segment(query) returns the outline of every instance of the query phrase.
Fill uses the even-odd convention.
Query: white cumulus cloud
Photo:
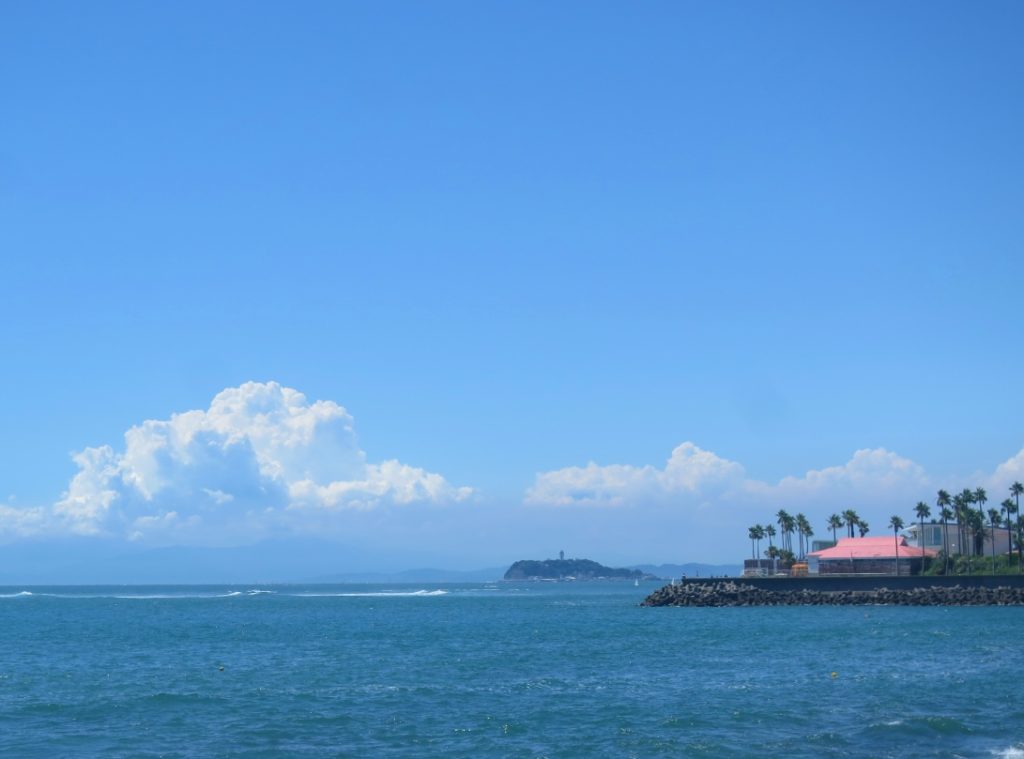
[[[471,488],[451,486],[442,476],[392,460],[370,464],[358,444],[349,412],[332,401],[309,402],[302,393],[274,382],[250,382],[218,393],[207,409],[174,414],[167,420],[147,420],[125,432],[122,451],[106,446],[87,448],[72,457],[80,469],[50,512],[1,514],[10,531],[59,526],[79,534],[119,534],[137,540],[155,534],[183,536],[205,529],[220,533],[228,529],[258,532],[272,526],[302,526],[296,522],[301,511],[335,512],[347,509],[365,510],[387,505],[460,501],[471,496]]]
[[[687,441],[674,450],[663,468],[614,464],[601,466],[592,462],[584,467],[569,467],[539,474],[525,497],[526,503],[561,506],[616,506],[651,503],[670,503],[682,506],[691,505],[728,504],[735,501],[758,502],[771,505],[777,502],[800,503],[804,502],[823,503],[845,499],[873,499],[884,493],[889,498],[922,498],[932,485],[923,468],[912,461],[882,448],[857,450],[846,464],[806,472],[803,476],[789,476],[776,483],[768,483],[748,478],[741,464],[722,458]]]
[[[773,523],[779,508],[806,515],[818,533],[824,535],[827,516],[833,512],[853,508],[872,525],[874,534],[882,531],[891,513],[902,513],[909,517],[914,503],[932,494],[934,485],[920,465],[883,448],[857,450],[847,462],[768,483],[748,477],[743,466],[687,441],[676,448],[663,466],[597,465],[564,468],[539,474],[525,496],[525,503],[540,508],[549,533],[580,535],[596,543],[604,536],[614,536],[614,545],[636,556],[687,557],[698,560],[715,561],[749,555],[746,538],[749,525]]]
[[[570,467],[539,474],[533,486],[527,492],[525,501],[530,504],[619,506],[665,500],[682,495],[697,498],[704,497],[743,484],[744,468],[737,463],[724,459],[689,442],[685,442],[674,449],[664,467],[619,465],[600,466],[592,462],[584,467]]]
[[[750,490],[790,499],[805,500],[827,500],[839,497],[852,498],[875,498],[883,493],[892,498],[911,498],[918,500],[928,495],[931,482],[924,469],[913,461],[883,448],[857,450],[849,461],[844,464],[806,472],[802,477],[788,476],[775,485],[750,482]]]
[[[39,534],[53,521],[48,509],[41,507],[18,507],[0,504],[0,536],[8,538],[24,537]]]
[[[1005,497],[1011,484],[1018,482],[1024,482],[1024,449],[998,466],[992,476],[987,479],[987,484],[990,491],[999,494],[999,500]]]

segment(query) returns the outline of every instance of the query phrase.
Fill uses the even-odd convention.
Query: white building
[[[975,549],[974,536],[968,530],[965,536],[966,545],[960,546],[961,536],[957,523],[949,523],[945,525],[946,535],[945,540],[943,534],[944,526],[940,523],[924,523],[923,543],[919,536],[920,523],[909,524],[904,532],[912,545],[938,551],[944,551],[948,548],[950,555],[962,554],[978,555]],[[995,527],[995,554],[1004,554],[1010,552],[1010,536],[1006,527]],[[992,528],[986,525],[984,529],[983,550],[980,555],[988,556],[992,554]]]

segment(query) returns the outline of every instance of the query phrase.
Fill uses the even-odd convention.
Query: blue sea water
[[[721,609],[639,608],[640,600],[657,585],[499,583],[431,586],[92,587],[0,589],[0,756],[273,757],[335,756],[660,757],[788,756],[941,757],[1024,756],[1024,703],[1019,672],[1024,608],[789,607]]]

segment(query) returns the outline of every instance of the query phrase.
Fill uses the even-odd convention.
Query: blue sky
[[[318,400],[343,406],[357,437],[323,433],[373,467],[389,461],[441,478],[450,490],[400,503],[387,476],[374,505],[333,504],[306,524],[401,559],[420,536],[436,541],[435,564],[478,566],[558,550],[622,561],[733,561],[746,547],[746,526],[786,505],[822,523],[835,508],[857,508],[879,524],[941,487],[1003,487],[1023,467],[1021,421],[1024,127],[1024,11],[1018,3],[466,3],[144,4],[34,3],[5,9],[0,27],[0,242],[0,390],[5,398],[0,534],[6,542],[68,537],[58,512],[81,468],[70,455],[110,445],[114,499],[72,546],[102,537],[150,544],[227,543],[291,534],[293,522],[244,517],[229,528],[203,511],[191,532],[136,531],[131,519],[192,518],[204,476],[179,465],[159,473],[160,493],[134,491],[126,431],[192,411],[208,412],[222,390],[291,388],[304,395],[302,415]],[[300,473],[285,480],[239,418],[231,417],[259,466],[248,506],[294,511]],[[743,471],[708,482],[692,473],[670,486],[649,476],[686,442]],[[826,487],[809,472],[849,472],[857,451],[876,452],[870,471]],[[311,480],[321,486],[358,480],[347,464]],[[622,531],[656,524],[672,529],[649,544]],[[288,493],[263,505],[254,493],[270,483]],[[818,484],[800,496],[782,487],[785,478]],[[226,460],[235,461],[237,440],[217,439]],[[225,435],[214,413],[195,429]],[[302,454],[319,461],[330,454],[305,441]]]

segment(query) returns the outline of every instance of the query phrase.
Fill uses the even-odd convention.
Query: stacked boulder
[[[820,591],[804,589],[800,590],[768,590],[732,581],[724,581],[713,583],[685,583],[666,586],[650,594],[640,606],[736,607],[753,606],[819,605],[884,605],[931,606],[1024,605],[1024,588],[998,587],[924,587],[902,590],[889,589],[884,587],[872,590]]]

